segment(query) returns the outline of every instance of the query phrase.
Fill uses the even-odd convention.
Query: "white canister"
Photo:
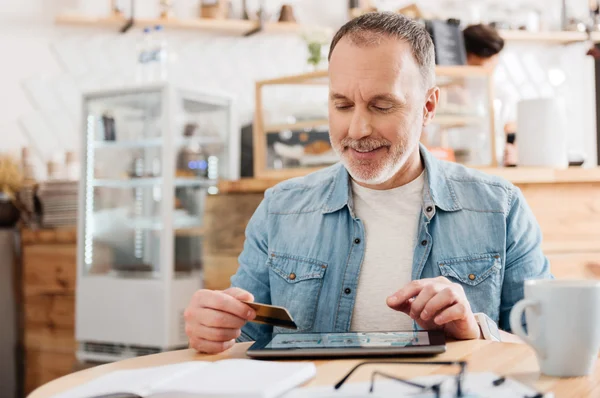
[[[518,166],[565,168],[568,167],[567,129],[565,103],[562,99],[552,98],[522,100],[518,104],[517,113],[517,129],[516,142],[518,149]]]

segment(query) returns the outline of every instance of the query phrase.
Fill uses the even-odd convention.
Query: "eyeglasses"
[[[371,362],[362,362],[358,364],[347,373],[333,388],[337,390],[345,383],[356,370],[362,366],[369,365],[402,365],[459,366],[459,372],[455,377],[456,390],[454,397],[456,398],[465,397],[464,390],[464,380],[467,362],[465,361],[445,361],[423,362],[409,362],[387,361],[375,361]],[[380,376],[385,377],[405,384],[413,387],[420,388],[423,393],[431,391],[436,398],[441,398],[442,386],[447,379],[432,385],[426,385],[401,378],[379,371],[374,371],[371,375],[371,379],[369,391],[371,394],[374,390],[375,377]],[[506,377],[502,376],[491,382],[493,387],[498,387],[502,385],[507,381]],[[532,395],[527,395],[523,398],[543,398],[545,394],[537,392]]]
[[[337,391],[350,377],[356,370],[362,366],[369,365],[379,365],[383,364],[388,365],[426,365],[433,366],[437,365],[442,366],[459,366],[460,370],[456,377],[456,390],[455,397],[459,398],[464,396],[463,389],[464,376],[467,363],[466,361],[448,361],[426,362],[409,362],[387,361],[377,361],[373,362],[362,362],[358,364],[347,373],[333,388]],[[431,385],[426,385],[401,378],[379,371],[374,371],[371,375],[371,381],[369,391],[371,394],[374,390],[375,377],[380,376],[385,377],[420,389],[424,392],[432,391],[436,398],[441,398],[441,387],[444,381]]]

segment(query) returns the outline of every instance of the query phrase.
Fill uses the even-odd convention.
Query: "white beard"
[[[361,167],[360,165],[350,165],[345,158],[346,157],[341,156],[342,163],[354,181],[368,185],[378,185],[384,183],[394,177],[400,170],[407,160],[404,157],[397,162],[393,162],[393,158],[377,170],[367,173],[362,173],[357,169]]]

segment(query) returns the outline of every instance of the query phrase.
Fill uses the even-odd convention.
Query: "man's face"
[[[329,109],[330,138],[333,147],[354,180],[366,184],[381,184],[389,180],[399,172],[418,145],[426,111],[426,91],[418,65],[412,55],[409,44],[395,39],[383,39],[380,44],[372,46],[356,46],[346,38],[342,38],[335,47],[330,60],[329,71],[330,90]]]

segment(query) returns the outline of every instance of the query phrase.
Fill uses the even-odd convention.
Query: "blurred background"
[[[430,31],[437,50],[437,83],[442,89],[440,109],[432,125],[424,131],[422,141],[436,156],[507,178],[522,189],[543,229],[545,249],[557,276],[594,278],[600,251],[600,186],[597,82],[600,35],[599,5],[593,0],[75,0],[3,0],[0,15],[0,105],[0,284],[0,318],[9,320],[0,337],[0,397],[20,397],[52,379],[95,364],[187,346],[181,313],[195,289],[225,289],[236,268],[246,224],[268,188],[287,178],[303,175],[338,161],[329,144],[327,121],[327,55],[334,32],[349,19],[370,11],[399,12],[419,21]]]

